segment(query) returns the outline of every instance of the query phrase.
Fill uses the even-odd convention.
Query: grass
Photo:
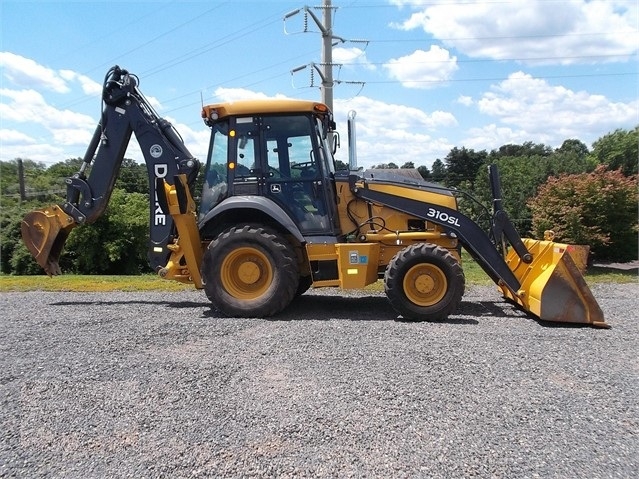
[[[45,275],[33,276],[0,275],[0,292],[35,291],[69,292],[99,292],[122,291],[180,291],[193,289],[193,286],[173,281],[164,280],[155,275],[124,276],[110,275],[73,275],[69,274],[50,278]]]
[[[0,275],[0,292],[48,291],[55,292],[98,292],[121,291],[181,291],[193,289],[192,285],[185,284],[174,281],[163,280],[158,276],[150,274],[135,276],[97,275],[63,275],[50,278],[44,275],[36,276],[24,276]],[[607,283],[629,283],[638,282],[637,269],[626,271],[601,267],[591,267],[585,277],[588,284]],[[467,285],[490,285],[493,283],[476,262],[468,257],[463,257],[463,266]],[[378,281],[365,289],[374,291],[383,290],[382,282]]]
[[[627,271],[601,267],[591,267],[588,271],[585,277],[588,284],[603,283],[629,283],[638,282],[639,280],[637,269]]]
[[[585,275],[585,279],[588,284],[605,283],[627,283],[638,282],[639,279],[637,269],[623,270],[604,267],[589,267]],[[492,284],[492,281],[475,261],[463,252],[462,257],[462,262],[467,284],[485,285]]]

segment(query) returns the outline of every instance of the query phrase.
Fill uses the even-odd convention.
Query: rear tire
[[[209,246],[204,254],[202,266],[202,274],[206,294],[215,307],[225,314],[232,317],[264,317],[271,316],[283,310],[293,299],[298,288],[299,278],[299,268],[294,250],[288,242],[274,230],[265,226],[255,225],[241,227],[232,227],[220,234]]]
[[[461,301],[465,286],[465,280],[462,268],[448,250],[432,244],[421,243],[412,245],[401,250],[389,263],[385,272],[384,286],[386,294],[393,308],[407,320],[412,321],[424,320],[429,321],[442,321],[455,311]]]
[[[295,297],[303,295],[312,285],[313,281],[312,282],[312,277],[313,276],[310,275],[306,276],[300,276],[299,280],[299,284],[296,293]]]

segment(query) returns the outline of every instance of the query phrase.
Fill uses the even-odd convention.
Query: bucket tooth
[[[27,214],[23,219],[21,225],[21,233],[24,244],[37,262],[49,276],[61,274],[58,260],[70,231],[76,226],[75,221],[58,206],[54,205],[52,207],[34,211]]]
[[[542,241],[523,238],[524,243],[534,258],[530,264],[522,262],[513,251],[509,252],[506,262],[522,285],[520,290],[516,295],[504,287],[500,287],[504,296],[514,301],[524,309],[545,321],[588,324],[595,327],[606,328],[610,326],[605,322],[603,313],[587,284],[582,274],[586,267],[589,247],[556,243],[552,241]]]

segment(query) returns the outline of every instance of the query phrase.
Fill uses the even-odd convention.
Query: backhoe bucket
[[[23,241],[37,262],[49,276],[61,274],[58,260],[69,233],[76,225],[74,219],[68,215],[58,206],[54,205],[48,208],[33,211],[27,214],[21,222],[21,232]]]
[[[589,324],[595,327],[610,328],[603,318],[603,313],[583,277],[586,267],[589,248],[585,246],[568,245],[545,240],[535,240],[524,237],[523,242],[533,257],[532,263],[524,263],[513,250],[509,251],[506,262],[521,284],[521,289],[515,294],[504,285],[499,286],[505,297],[517,303],[525,310],[546,321]]]

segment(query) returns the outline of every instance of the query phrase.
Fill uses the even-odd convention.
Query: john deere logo
[[[158,158],[162,156],[163,150],[161,146],[157,144],[155,144],[150,147],[150,155],[154,158]]]

